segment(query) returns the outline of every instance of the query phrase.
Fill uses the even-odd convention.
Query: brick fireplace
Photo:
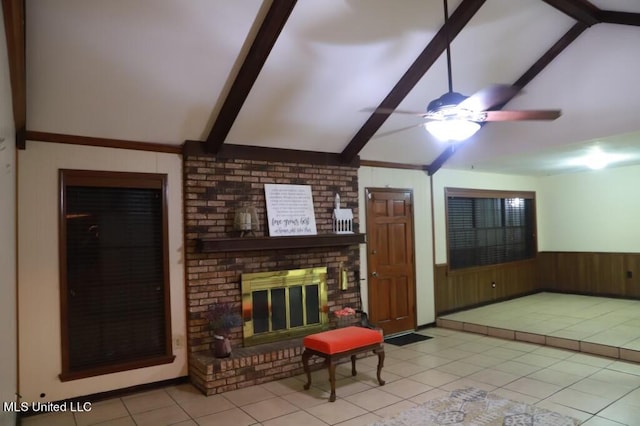
[[[191,380],[200,390],[209,395],[278,379],[301,373],[301,338],[285,340],[243,348],[243,327],[232,330],[231,337],[234,352],[230,358],[215,359],[211,353],[212,335],[203,316],[210,305],[220,302],[231,302],[241,311],[241,274],[297,269],[326,267],[327,299],[330,321],[335,321],[332,312],[345,306],[360,307],[359,281],[357,275],[359,268],[359,244],[340,240],[334,245],[332,231],[332,216],[335,194],[340,193],[342,206],[354,209],[354,232],[358,232],[358,196],[357,168],[352,166],[322,165],[292,162],[218,158],[201,152],[191,153],[186,151],[184,157],[184,205],[186,246],[185,254],[189,371]],[[268,238],[266,220],[264,183],[311,185],[318,237],[296,237],[289,248],[274,243],[275,238]],[[254,237],[246,237],[239,242],[239,232],[233,229],[234,215],[237,209],[248,205],[256,207],[260,226]],[[346,291],[339,288],[340,267],[347,270],[348,283]]]

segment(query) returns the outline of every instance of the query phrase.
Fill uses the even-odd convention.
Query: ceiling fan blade
[[[412,115],[424,117],[428,114],[426,112],[422,112],[406,110],[393,109],[389,108],[365,108],[361,111],[383,114],[395,114],[393,113]]]
[[[459,108],[466,109],[472,111],[483,111],[495,106],[506,103],[514,97],[522,89],[516,86],[501,84],[496,84],[484,88],[478,91],[467,98],[458,105]]]
[[[486,117],[483,121],[509,121],[532,120],[554,120],[561,116],[561,110],[533,110],[507,111],[499,110],[497,111],[485,111]]]
[[[371,139],[375,139],[387,136],[403,131],[418,127],[424,126],[424,122],[392,130],[385,132],[380,133],[376,133]]]

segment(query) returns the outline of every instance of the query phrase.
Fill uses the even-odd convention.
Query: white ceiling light
[[[433,136],[442,141],[460,141],[468,139],[476,133],[481,127],[479,123],[460,119],[447,119],[443,120],[431,121],[425,123],[424,126]]]
[[[614,162],[619,161],[624,159],[625,157],[621,155],[616,155],[603,152],[599,147],[595,147],[590,150],[586,155],[579,159],[579,163],[588,167],[591,169],[596,170],[602,169]]]

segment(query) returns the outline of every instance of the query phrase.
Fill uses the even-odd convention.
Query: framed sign
[[[315,235],[317,234],[311,187],[310,185],[266,184],[264,184],[268,226],[270,236]]]

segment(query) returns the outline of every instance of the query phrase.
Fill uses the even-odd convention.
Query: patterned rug
[[[470,426],[574,426],[579,424],[578,420],[547,410],[521,402],[512,401],[476,388],[468,388],[453,391],[447,396],[432,400],[407,410],[391,418],[382,420],[374,424],[374,426],[438,426],[443,425]]]

